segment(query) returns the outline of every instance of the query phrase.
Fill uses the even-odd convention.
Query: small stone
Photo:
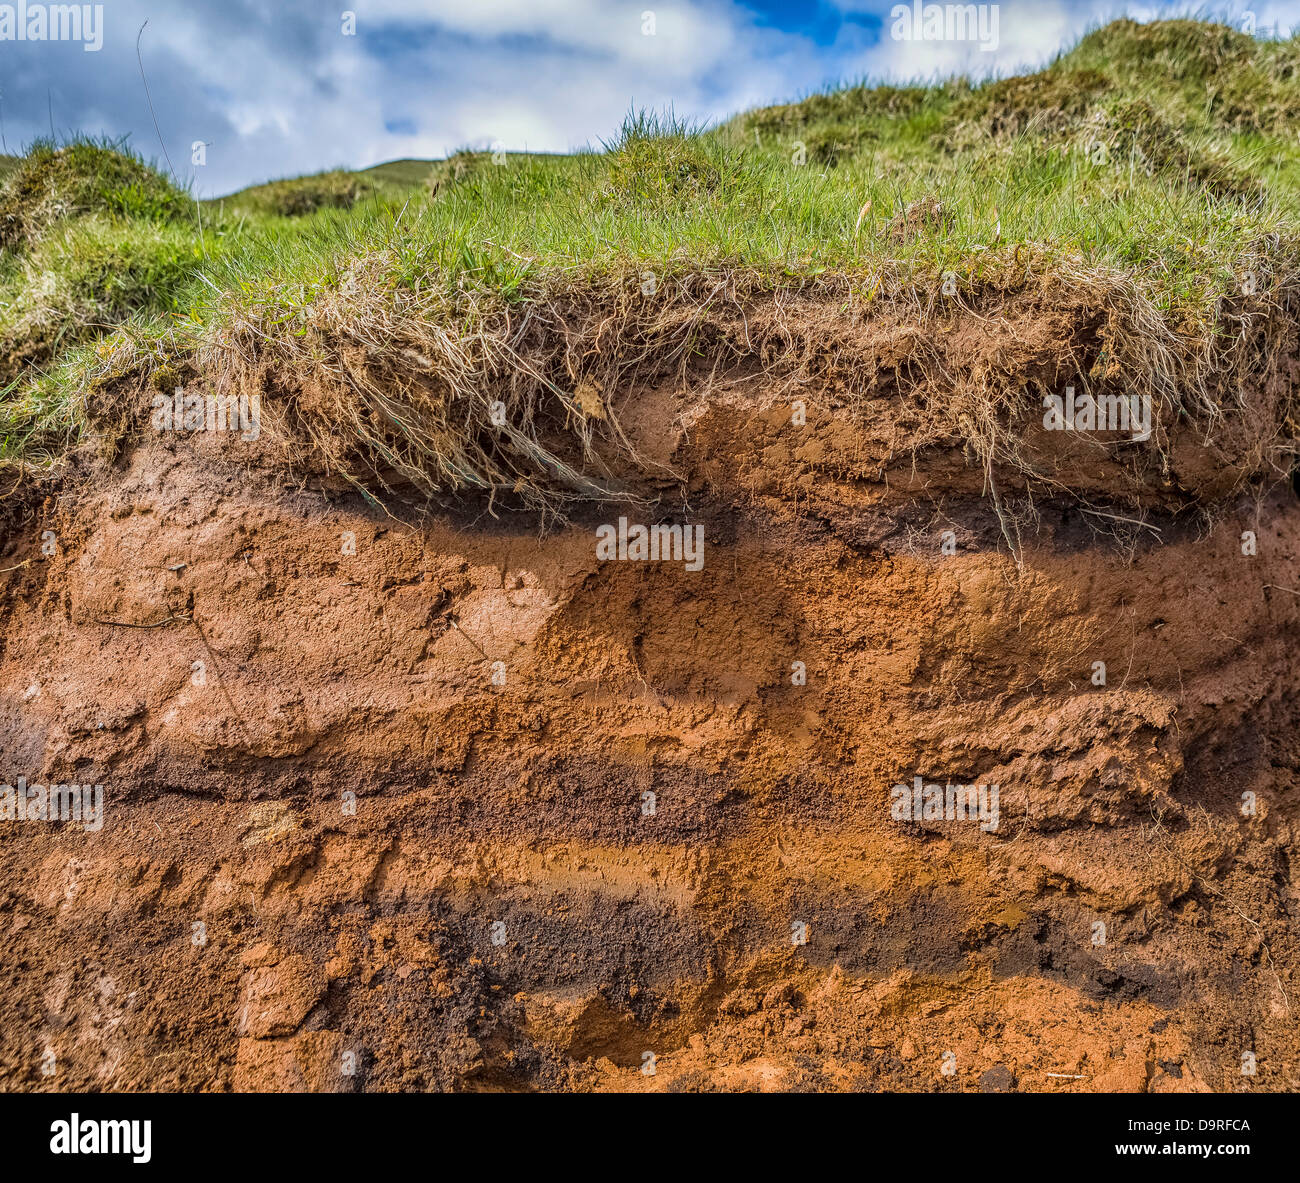
[[[999,1093],[1012,1092],[1016,1090],[1017,1080],[1009,1068],[1004,1065],[996,1065],[982,1073],[979,1078],[979,1087],[982,1093]]]

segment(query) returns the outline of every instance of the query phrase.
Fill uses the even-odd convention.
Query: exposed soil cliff
[[[1010,499],[1018,471],[967,465],[959,439],[933,440],[913,455],[888,399],[852,416],[833,411],[832,380],[804,384],[807,423],[752,369],[719,392],[708,371],[648,382],[621,400],[621,424],[642,464],[616,473],[632,500],[576,507],[563,525],[485,498],[419,510],[362,496],[343,482],[263,465],[258,445],[227,436],[139,433],[109,463],[87,447],[44,501],[12,499],[0,564],[0,780],[104,785],[103,828],[28,819],[0,825],[0,969],[8,1010],[0,1031],[0,1087],[139,1089],[616,1089],[1275,1090],[1300,1088],[1296,825],[1300,501],[1288,484],[1227,493],[1210,515],[1181,512],[1168,473],[1137,494],[1146,526],[1049,498],[1037,504],[1038,526],[1013,533],[984,488],[990,471]],[[595,531],[618,520],[702,525],[704,564],[598,560]],[[998,785],[997,818],[899,817],[896,786]],[[1104,489],[1115,454],[1071,454],[1067,440],[1053,470]],[[1211,467],[1190,447],[1169,449],[1183,491]]]

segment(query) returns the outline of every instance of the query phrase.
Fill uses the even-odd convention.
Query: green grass
[[[385,166],[360,172],[337,169],[317,174],[275,181],[247,188],[227,197],[203,203],[220,211],[256,218],[300,218],[321,210],[349,210],[367,198],[404,197],[421,184],[432,166],[426,164],[420,181],[412,183],[402,179],[405,170],[386,171]]]
[[[0,383],[0,461],[51,457],[76,436],[84,393],[128,358],[190,356],[237,325],[255,323],[264,340],[301,338],[319,305],[343,306],[363,281],[355,316],[403,293],[443,292],[473,329],[473,295],[495,308],[540,299],[545,292],[650,272],[661,280],[710,268],[799,284],[847,274],[870,296],[886,275],[919,285],[950,271],[964,284],[1030,250],[1036,264],[1104,267],[1130,274],[1171,325],[1212,337],[1220,303],[1248,269],[1286,270],[1300,254],[1299,40],[1261,42],[1207,22],[1118,23],[1095,31],[1040,73],[977,85],[958,78],[930,86],[845,86],[737,116],[706,132],[665,116],[634,114],[600,151],[564,156],[463,152],[444,162],[406,161],[275,182],[199,205],[131,154],[100,144],[36,145],[0,189]]]
[[[114,143],[78,140],[59,148],[45,141],[35,145],[11,173],[0,195],[0,388],[29,379],[64,351],[93,340],[138,314],[153,315],[176,307],[176,293],[190,285],[205,259],[205,245],[198,235],[197,211],[191,198],[152,167]]]
[[[401,159],[382,163],[362,170],[357,175],[364,178],[404,188],[417,188],[425,184],[429,174],[436,162],[431,160],[409,159]]]

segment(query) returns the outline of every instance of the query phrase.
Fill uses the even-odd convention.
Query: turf
[[[961,78],[923,86],[844,85],[698,129],[665,114],[634,112],[594,150],[564,157],[464,151],[443,162],[403,161],[270,183],[200,204],[117,144],[36,145],[9,174],[0,196],[0,462],[50,467],[80,437],[88,390],[133,368],[169,367],[252,325],[262,354],[297,358],[326,305],[336,325],[363,337],[399,303],[413,315],[442,317],[437,331],[472,339],[489,311],[536,305],[562,291],[651,276],[660,286],[708,270],[768,285],[843,282],[869,302],[886,278],[913,291],[946,278],[963,287],[1031,254],[1037,269],[1128,276],[1172,331],[1213,343],[1224,304],[1253,275],[1294,277],[1300,255],[1299,40],[1258,40],[1221,25],[1188,19],[1142,25],[1123,19],[1095,31],[1038,73],[977,84]]]

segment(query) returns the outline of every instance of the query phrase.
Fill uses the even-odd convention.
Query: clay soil
[[[109,462],[85,449],[57,484],[9,499],[0,563],[0,769],[6,782],[104,784],[104,828],[31,821],[0,826],[0,1088],[7,1090],[615,1090],[1276,1091],[1300,1088],[1296,690],[1300,682],[1300,500],[1288,485],[1223,503],[1213,518],[1152,508],[1149,529],[1120,538],[1067,504],[1046,501],[1016,563],[980,479],[956,447],[905,459],[869,424],[815,411],[796,428],[788,402],[762,393],[696,401],[691,381],[651,384],[630,398],[624,424],[645,458],[674,468],[656,509],[624,502],[576,508],[563,525],[482,499],[418,508],[259,464],[254,444],[140,436]],[[618,518],[704,525],[705,565],[597,561],[595,529]],[[891,818],[890,787],[913,778],[1000,785],[1000,825]]]

